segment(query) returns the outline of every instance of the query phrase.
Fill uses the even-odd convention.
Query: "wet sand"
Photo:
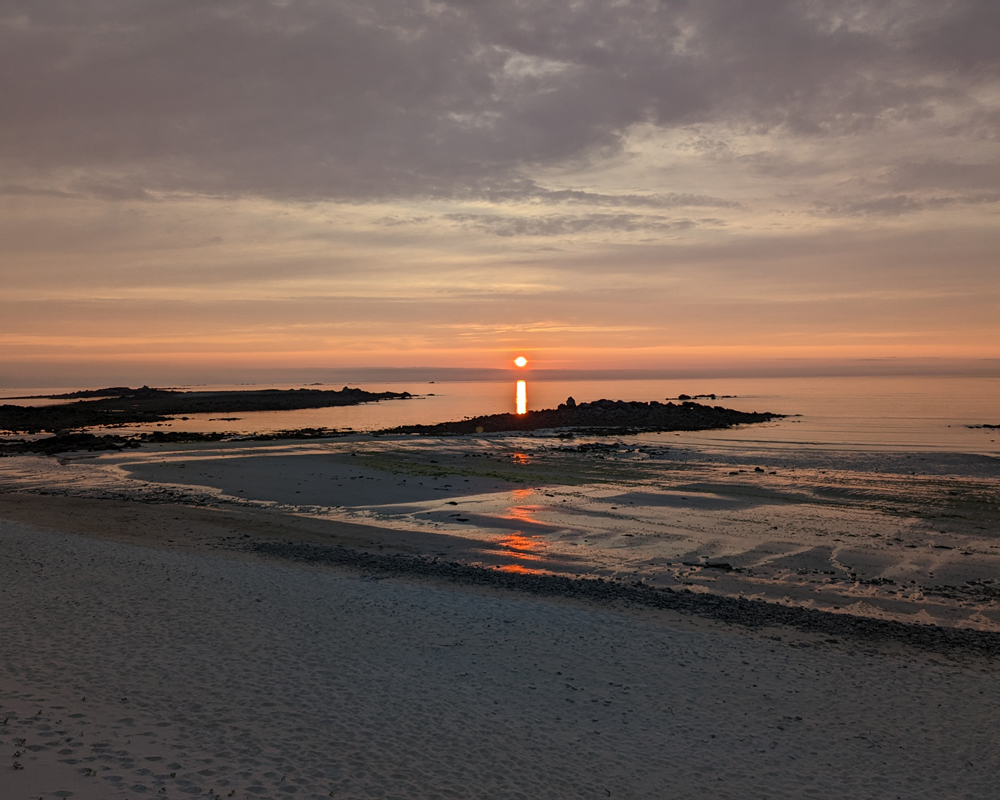
[[[520,572],[594,577],[761,600],[872,618],[1000,631],[1000,459],[972,455],[753,451],[750,447],[722,452],[673,445],[666,436],[578,440],[512,436],[495,438],[421,439],[394,437],[265,445],[241,443],[164,446],[123,453],[62,458],[22,457],[0,461],[0,473],[15,485],[77,496],[202,504],[222,508],[259,508],[281,515],[376,527],[383,546],[389,529],[405,551]]]

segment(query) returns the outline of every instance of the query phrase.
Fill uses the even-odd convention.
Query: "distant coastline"
[[[73,403],[43,406],[0,405],[0,430],[32,434],[128,424],[161,422],[183,414],[275,411],[346,406],[392,399],[411,399],[409,392],[371,392],[346,386],[340,390],[296,389],[286,390],[209,391],[175,391],[144,386],[137,389],[121,387],[43,396],[47,399],[80,399]]]

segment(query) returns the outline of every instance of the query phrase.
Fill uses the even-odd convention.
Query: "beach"
[[[992,542],[997,484],[992,461],[961,455],[921,456],[919,475],[904,455],[787,455],[755,468],[761,453],[748,448],[722,453],[641,439],[526,437],[436,439],[358,436],[318,442],[233,442],[143,446],[141,450],[0,458],[0,517],[3,666],[0,678],[7,797],[125,798],[147,796],[318,797],[987,797],[1000,792],[999,763],[991,744],[998,702]]]
[[[9,489],[58,496],[264,511],[299,532],[310,525],[322,543],[330,526],[362,526],[342,544],[435,558],[520,574],[549,574],[623,582],[642,581],[654,587],[745,598],[867,618],[1000,632],[1000,541],[1000,463],[994,456],[971,453],[780,449],[746,445],[731,447],[686,443],[671,434],[595,437],[555,434],[454,437],[354,435],[325,440],[260,442],[240,441],[147,445],[137,450],[0,458],[0,478]]]
[[[1,525],[3,606],[2,745],[6,752],[4,797],[117,797],[215,795],[241,797],[987,797],[1000,789],[993,735],[999,698],[993,666],[973,660],[963,663],[901,648],[891,652],[786,630],[748,631],[679,614],[523,596],[431,582],[373,576],[236,555],[217,547],[220,536],[246,536],[238,526],[219,524],[213,536],[201,510],[171,514],[125,503],[109,510],[113,537],[81,534],[77,523],[59,531],[8,520]],[[172,547],[133,532],[131,543],[120,540],[130,528],[176,537]]]

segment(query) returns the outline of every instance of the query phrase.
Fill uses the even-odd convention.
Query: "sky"
[[[0,6],[0,385],[78,384],[107,377],[139,382],[308,374],[316,370],[423,367],[495,369],[522,353],[545,370],[787,371],[1000,369],[1000,4],[994,0],[445,0],[216,0],[5,0]]]

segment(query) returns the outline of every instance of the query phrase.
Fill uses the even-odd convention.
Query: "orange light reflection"
[[[516,413],[519,415],[524,415],[527,411],[527,401],[526,382],[522,380],[518,380],[516,386]]]
[[[533,525],[541,524],[532,516],[535,512],[536,506],[513,506],[506,509],[507,513],[501,518],[509,520],[515,520],[519,522],[529,523]]]
[[[497,544],[502,546],[517,553],[519,557],[528,560],[540,560],[540,556],[533,553],[532,551],[543,550],[549,545],[546,542],[537,540],[527,537],[520,533],[515,533],[497,540]]]
[[[511,521],[537,531],[549,532],[559,527],[555,524],[537,519],[535,515],[544,507],[537,505],[519,505],[508,507],[500,518]]]
[[[497,570],[503,572],[521,574],[550,574],[545,570],[533,569],[515,564],[513,565],[503,565],[496,567]]]

